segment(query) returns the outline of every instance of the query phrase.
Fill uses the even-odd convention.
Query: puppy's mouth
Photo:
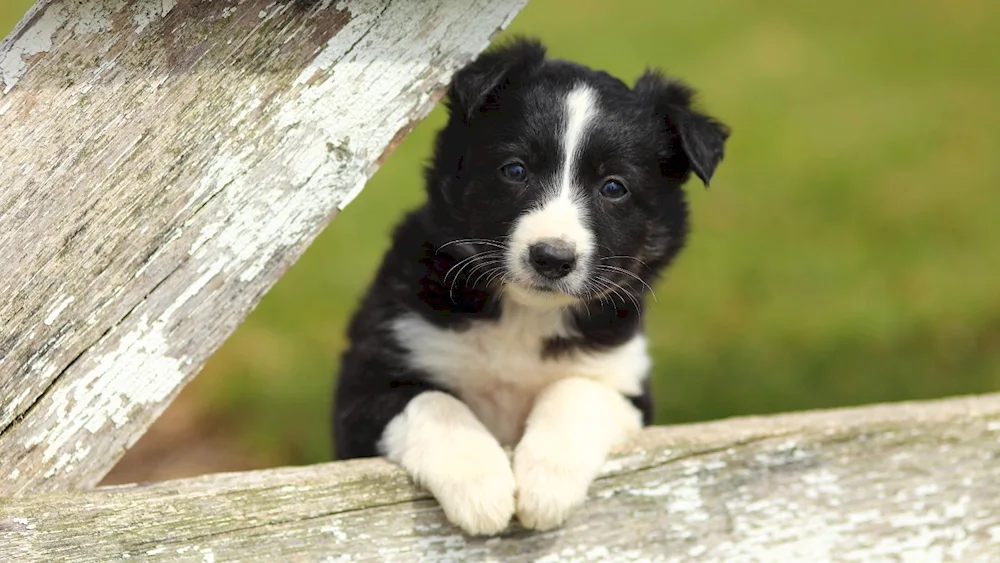
[[[542,280],[529,279],[524,281],[514,280],[508,282],[512,285],[516,285],[522,290],[550,296],[564,295],[568,297],[581,298],[582,296],[577,294],[572,288],[563,283],[553,282]]]

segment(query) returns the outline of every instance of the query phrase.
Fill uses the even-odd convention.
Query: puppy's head
[[[557,305],[641,291],[683,246],[687,230],[687,211],[681,187],[693,172],[707,185],[722,158],[729,129],[691,108],[692,89],[649,70],[631,88],[609,75],[573,63],[545,59],[545,50],[538,42],[519,40],[485,54],[455,75],[447,98],[451,119],[439,135],[435,159],[429,171],[429,200],[435,219],[455,238],[470,240],[461,244],[467,254],[492,255],[498,275],[489,278],[506,285],[510,294],[523,303]]]

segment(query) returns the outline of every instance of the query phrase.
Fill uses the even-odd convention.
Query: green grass
[[[509,32],[539,34],[555,56],[569,57],[632,80],[648,65],[659,66],[699,87],[704,106],[734,128],[727,156],[710,190],[690,185],[694,228],[688,249],[657,289],[658,302],[647,317],[656,366],[657,420],[662,423],[997,390],[1000,382],[1000,103],[1000,3],[989,0],[899,3],[770,1],[743,3],[708,0],[703,2],[531,0]],[[210,416],[273,463],[300,463],[326,459],[329,399],[346,322],[388,242],[388,233],[403,212],[421,202],[420,170],[442,116],[440,108],[405,141],[359,197],[319,238],[219,352],[187,392]],[[12,8],[28,1],[0,7],[0,24],[7,23]]]

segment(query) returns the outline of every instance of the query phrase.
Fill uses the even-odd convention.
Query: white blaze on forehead
[[[521,260],[531,245],[546,239],[558,239],[570,244],[576,249],[580,264],[585,264],[586,258],[593,250],[593,235],[589,228],[583,200],[577,196],[576,171],[590,125],[598,114],[595,95],[592,89],[583,84],[572,89],[564,100],[564,116],[561,134],[561,165],[555,176],[555,185],[541,205],[522,216],[517,222],[511,236],[511,253],[509,265],[517,278],[530,278],[530,273]],[[585,282],[586,270],[585,266],[571,273],[565,281],[568,285],[579,287]]]
[[[588,86],[578,86],[569,93],[565,101],[566,118],[562,144],[563,154],[563,163],[561,169],[559,198],[571,198],[576,163],[580,155],[589,124],[597,114],[593,91]]]

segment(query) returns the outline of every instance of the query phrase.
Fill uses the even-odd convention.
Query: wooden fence
[[[0,412],[0,561],[104,561],[114,559],[228,560],[571,561],[634,560],[756,561],[851,560],[996,560],[1000,550],[1000,395],[645,430],[637,444],[608,463],[586,506],[561,530],[534,534],[513,527],[499,539],[468,539],[446,523],[432,499],[384,461],[370,460],[212,476],[148,485],[93,489],[330,219],[358,192],[384,157],[438,100],[452,72],[480,52],[517,12],[525,0],[41,0],[0,47]]]

